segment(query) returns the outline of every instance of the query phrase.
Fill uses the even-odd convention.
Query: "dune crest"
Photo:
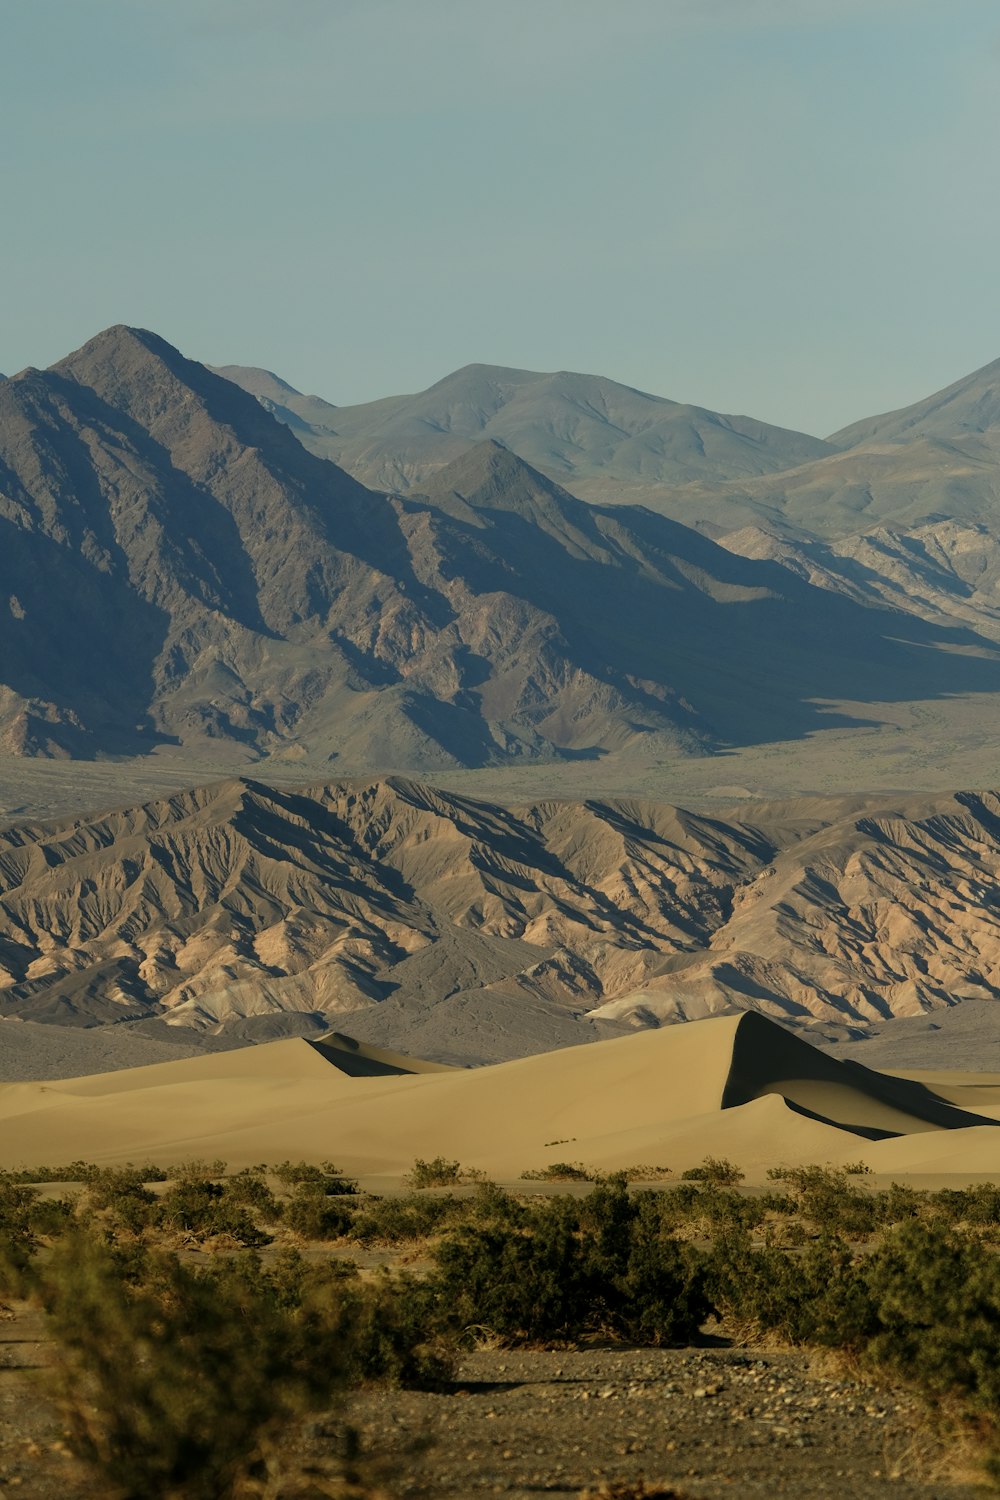
[[[352,1174],[398,1180],[418,1157],[445,1155],[504,1179],[567,1158],[606,1171],[643,1163],[681,1171],[711,1154],[728,1156],[759,1177],[770,1164],[858,1160],[919,1173],[926,1163],[952,1163],[936,1170],[1000,1173],[1000,1122],[954,1103],[963,1086],[950,1078],[950,1101],[935,1092],[931,1075],[914,1081],[835,1061],[760,1016],[724,1017],[471,1070],[434,1069],[335,1037],[317,1045],[299,1039],[67,1082],[0,1086],[0,1167],[83,1158],[105,1163],[220,1156],[235,1166],[287,1158],[332,1159]],[[351,1067],[381,1066],[379,1077],[344,1071],[345,1058]]]

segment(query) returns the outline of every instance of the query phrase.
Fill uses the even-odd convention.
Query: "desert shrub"
[[[702,1190],[692,1182],[682,1182],[658,1194],[661,1223],[666,1228],[674,1228],[690,1223],[699,1216]]]
[[[63,1233],[74,1218],[74,1205],[66,1199],[45,1199],[39,1198],[31,1206],[29,1213],[29,1224],[33,1233],[47,1239],[54,1238]]]
[[[268,1223],[275,1223],[281,1216],[282,1210],[266,1179],[263,1168],[246,1168],[225,1178],[222,1184],[224,1200],[229,1204],[243,1206]]]
[[[75,1161],[64,1166],[47,1166],[28,1167],[2,1172],[2,1177],[12,1182],[38,1184],[56,1182],[70,1182],[81,1183],[86,1182],[96,1169],[93,1165],[82,1161]]]
[[[358,1194],[358,1187],[355,1181],[347,1177],[331,1162],[325,1161],[318,1165],[304,1162],[293,1163],[286,1161],[271,1169],[273,1175],[288,1189],[307,1184],[322,1188],[329,1196]]]
[[[707,1183],[691,1204],[689,1219],[696,1219],[708,1237],[724,1236],[736,1230],[751,1231],[758,1229],[766,1220],[769,1205],[762,1199],[745,1197],[730,1190]]]
[[[684,1181],[699,1181],[715,1187],[735,1187],[744,1180],[744,1172],[728,1159],[706,1156],[700,1165],[686,1170],[681,1174]]]
[[[935,1226],[912,1221],[896,1227],[867,1261],[865,1271],[868,1290],[877,1310],[878,1328],[869,1341],[868,1352],[872,1359],[936,1395],[960,1394],[998,1420],[1000,1413],[1000,1260],[981,1246]]]
[[[672,1343],[697,1337],[699,1327],[710,1311],[702,1263],[690,1248],[680,1246],[663,1227],[657,1193],[646,1191],[630,1197],[623,1174],[597,1187],[583,1203],[580,1216],[585,1273],[593,1306],[599,1307],[608,1326],[621,1336],[646,1344]]]
[[[656,1194],[647,1191],[630,1198],[623,1173],[597,1186],[585,1199],[556,1198],[524,1209],[518,1222],[463,1223],[436,1247],[437,1285],[443,1304],[461,1327],[484,1326],[513,1341],[574,1337],[587,1330],[603,1330],[651,1344],[693,1336],[708,1311],[700,1265],[692,1252],[681,1248],[663,1228]]]
[[[36,1207],[38,1195],[35,1189],[27,1185],[0,1178],[0,1237],[11,1247],[19,1245],[26,1251],[33,1249],[36,1243],[36,1233],[32,1222]]]
[[[163,1227],[193,1235],[198,1238],[225,1236],[243,1246],[260,1246],[271,1242],[272,1237],[259,1227],[243,1205],[228,1198],[225,1186],[200,1168],[193,1168],[180,1174],[157,1204],[157,1222]]]
[[[874,1306],[861,1268],[845,1243],[831,1237],[809,1244],[802,1253],[790,1254],[770,1246],[755,1246],[745,1231],[719,1239],[708,1257],[707,1276],[709,1292],[720,1314],[761,1332],[775,1332],[792,1343],[811,1343],[853,1350],[861,1349],[877,1327]]]
[[[588,1298],[580,1243],[571,1223],[550,1213],[537,1217],[529,1232],[495,1224],[462,1227],[436,1247],[437,1283],[443,1303],[459,1327],[487,1327],[507,1339],[545,1339],[572,1336],[580,1330],[588,1313]]]
[[[86,1201],[91,1208],[101,1210],[118,1207],[122,1200],[129,1200],[146,1205],[153,1205],[157,1197],[147,1188],[145,1175],[141,1169],[128,1166],[123,1168],[92,1168],[85,1179],[87,1187]]]
[[[879,1204],[876,1197],[854,1183],[844,1169],[810,1165],[806,1166],[770,1169],[768,1178],[786,1184],[796,1199],[798,1212],[825,1233],[845,1235],[849,1238],[862,1238],[873,1233],[879,1220]]]
[[[453,1197],[429,1197],[416,1192],[400,1197],[371,1199],[354,1215],[347,1232],[350,1238],[366,1243],[394,1243],[425,1238],[440,1231],[444,1225],[464,1212],[462,1205]]]
[[[340,1238],[350,1230],[354,1216],[352,1210],[344,1204],[341,1198],[327,1196],[322,1187],[307,1183],[300,1184],[284,1207],[283,1218],[286,1226],[306,1239],[317,1240],[331,1240]]]
[[[91,1466],[104,1493],[112,1491],[127,1500],[162,1500],[183,1494],[187,1500],[219,1500],[232,1495],[239,1480],[260,1464],[264,1442],[294,1415],[327,1400],[344,1373],[334,1356],[319,1361],[296,1325],[245,1284],[200,1277],[171,1257],[158,1258],[155,1278],[137,1287],[123,1281],[110,1250],[95,1238],[81,1233],[60,1244],[36,1283],[57,1340],[54,1378],[75,1451]]]
[[[347,1377],[351,1382],[372,1381],[419,1389],[439,1389],[454,1376],[455,1343],[444,1328],[434,1288],[428,1283],[409,1276],[382,1271],[373,1283],[354,1277],[327,1278],[325,1286],[311,1288],[312,1321],[322,1345],[339,1347]]]
[[[522,1225],[528,1216],[528,1208],[508,1191],[489,1179],[478,1182],[470,1196],[464,1200],[463,1212],[471,1220],[511,1225]]]
[[[255,1250],[242,1251],[220,1262],[227,1274],[245,1279],[254,1290],[267,1298],[277,1307],[286,1311],[299,1309],[328,1285],[358,1277],[358,1268],[353,1262],[339,1258],[317,1261],[308,1260],[295,1248],[285,1247],[265,1263]],[[210,1265],[203,1274],[211,1277],[216,1271]]]
[[[520,1174],[523,1181],[566,1181],[589,1182],[594,1180],[594,1174],[582,1165],[564,1162],[555,1162],[543,1168],[525,1170]]]
[[[4,1299],[24,1296],[28,1285],[28,1278],[34,1246],[32,1240],[13,1235],[0,1228],[0,1309]]]
[[[942,1190],[930,1195],[929,1206],[935,1215],[954,1225],[965,1224],[989,1229],[1000,1225],[1000,1187],[992,1183],[974,1184],[962,1190]]]
[[[75,1450],[95,1471],[95,1492],[138,1500],[226,1500],[263,1478],[264,1461],[294,1419],[329,1403],[340,1388],[364,1380],[438,1388],[453,1373],[452,1347],[436,1329],[432,1292],[424,1283],[385,1274],[374,1282],[361,1282],[355,1268],[337,1263],[312,1264],[288,1251],[266,1267],[254,1252],[214,1258],[206,1271],[192,1270],[172,1255],[134,1245],[135,1260],[126,1266],[118,1250],[90,1232],[77,1230],[31,1276],[34,1293],[47,1312],[56,1341],[54,1381]]]
[[[911,1187],[893,1182],[888,1189],[874,1196],[875,1213],[878,1223],[882,1225],[893,1225],[908,1219],[919,1217],[924,1209],[926,1196]]]
[[[429,1161],[416,1159],[412,1168],[404,1179],[407,1186],[416,1190],[433,1187],[448,1187],[458,1185],[463,1174],[459,1161],[449,1161],[439,1156]]]

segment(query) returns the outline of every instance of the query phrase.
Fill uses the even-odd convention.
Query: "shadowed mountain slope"
[[[398,780],[365,785],[347,783],[293,795],[245,782],[225,783],[90,821],[15,826],[0,835],[0,1013],[85,1026],[165,1013],[174,1022],[202,1028],[274,1012],[345,1014],[399,996],[420,1012],[458,994],[541,1007],[556,1026],[541,1035],[549,1046],[577,1035],[579,1019],[604,995],[635,988],[663,956],[703,942],[727,912],[736,881],[759,868],[772,851],[756,832],[665,808],[620,803],[546,804],[516,812]],[[452,1050],[460,1057],[484,1055],[472,1024]]]
[[[296,431],[306,446],[342,461],[352,472],[397,489],[424,488],[441,465],[476,435],[493,436],[592,504],[641,505],[705,531],[742,556],[775,560],[809,582],[862,603],[897,608],[935,624],[970,628],[994,641],[1000,634],[1000,466],[1000,360],[907,409],[855,423],[820,445],[810,438],[668,403],[596,378],[470,366],[421,393],[342,410],[300,395],[267,372],[228,366],[226,371]]]
[[[498,440],[542,472],[565,482],[597,475],[611,481],[679,484],[694,479],[730,479],[780,470],[832,451],[822,440],[741,416],[728,416],[644,393],[602,377],[568,372],[542,373],[474,363],[454,372],[422,392],[353,406],[333,407],[313,396],[301,395],[271,373],[250,367],[224,366],[217,371],[254,395],[313,451],[341,465],[368,485],[402,492],[423,488],[438,470],[479,439]]]
[[[997,662],[974,637],[834,596],[773,563],[744,559],[650,510],[587,507],[495,442],[481,443],[435,474],[422,497],[376,494],[309,452],[251,396],[143,331],[115,327],[46,372],[28,371],[0,384],[0,603],[0,738],[8,752],[43,755],[128,753],[172,743],[204,753],[335,755],[345,770],[489,765],[514,758],[593,757],[609,751],[678,754],[801,736],[842,721],[829,706],[840,701],[898,701],[997,689]]]
[[[744,483],[700,485],[628,495],[675,517],[703,525],[728,547],[747,557],[773,558],[812,583],[863,602],[885,603],[930,621],[961,623],[994,640],[1000,632],[1000,365],[999,360],[911,407],[853,424],[830,439],[841,451],[816,461]]]
[[[862,1035],[894,1016],[915,1016],[971,998],[1000,998],[1000,801],[991,793],[890,801],[873,798],[846,807],[835,800],[757,806],[737,818],[709,817],[634,799],[544,802],[509,809],[397,778],[288,792],[236,780],[87,820],[14,825],[0,833],[0,1016],[86,1027],[161,1017],[178,1027],[248,1038],[329,1025],[370,1047],[465,1064],[540,1051],[619,1031],[747,1010],[827,1034]]]

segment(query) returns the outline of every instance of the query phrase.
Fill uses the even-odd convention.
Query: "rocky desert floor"
[[[335,1447],[346,1418],[359,1432],[381,1494],[430,1500],[484,1495],[530,1500],[539,1495],[613,1497],[630,1493],[695,1500],[781,1495],[853,1500],[970,1500],[985,1493],[958,1449],[933,1438],[921,1406],[904,1392],[870,1385],[802,1353],[728,1347],[664,1350],[613,1347],[538,1351],[484,1350],[463,1359],[454,1383],[445,1393],[369,1390],[353,1396],[347,1410],[311,1424],[295,1447],[308,1456],[324,1457]],[[48,1347],[38,1315],[17,1309],[0,1324],[0,1492],[33,1500],[81,1500],[94,1494],[93,1483],[69,1454],[60,1418],[44,1392]]]

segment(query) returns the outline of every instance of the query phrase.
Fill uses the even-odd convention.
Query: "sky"
[[[470,361],[597,373],[661,395],[824,435],[857,418],[912,402],[1000,356],[1000,7],[995,0],[416,0],[0,0],[0,269],[0,371],[50,364],[113,322],[149,327],[203,362],[261,365],[339,405],[422,388]]]

